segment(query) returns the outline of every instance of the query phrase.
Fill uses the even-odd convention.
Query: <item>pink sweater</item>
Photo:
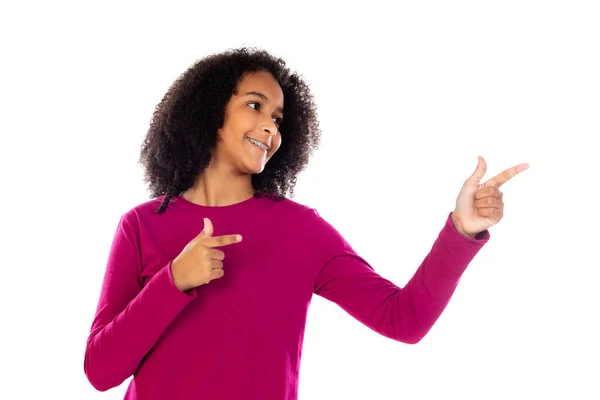
[[[84,370],[90,382],[97,390],[104,391],[118,386],[133,375],[124,399],[153,400],[293,400],[297,399],[300,362],[307,310],[314,293],[334,302],[359,321],[380,334],[401,342],[415,344],[426,335],[447,305],[464,270],[489,238],[489,231],[482,232],[474,241],[463,237],[454,228],[449,215],[430,251],[410,281],[402,288],[378,275],[366,261],[356,254],[343,237],[314,210],[288,199],[279,202],[266,198],[253,198],[231,206],[219,207],[199,206],[178,196],[163,215],[154,214],[162,198],[149,201],[130,210],[121,219],[111,248],[98,305],[85,351]],[[203,228],[203,217],[210,217],[214,226],[214,235],[242,234],[243,242],[225,247],[224,277],[184,293],[173,284],[169,264]]]

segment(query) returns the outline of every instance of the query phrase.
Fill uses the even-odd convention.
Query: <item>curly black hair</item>
[[[252,184],[257,196],[265,195],[281,200],[288,194],[293,196],[298,174],[306,168],[310,157],[317,148],[320,141],[320,132],[315,103],[308,86],[299,75],[286,67],[285,61],[262,50],[244,47],[210,55],[197,61],[174,82],[155,109],[147,134],[143,142],[139,162],[144,168],[144,180],[152,197],[166,196],[156,212],[160,214],[165,211],[171,199],[193,186],[197,177],[209,164],[217,138],[217,131],[224,124],[225,108],[231,97],[237,93],[238,83],[245,74],[263,71],[270,72],[283,90],[285,114],[279,129],[284,139],[281,146],[269,161],[261,173],[252,175]]]

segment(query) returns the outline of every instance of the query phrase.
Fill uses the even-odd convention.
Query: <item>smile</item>
[[[270,147],[261,142],[252,138],[248,137],[245,138],[251,143],[261,148],[266,151],[268,151]]]

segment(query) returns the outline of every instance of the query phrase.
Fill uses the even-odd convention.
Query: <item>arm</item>
[[[140,280],[142,265],[140,258],[140,247],[132,228],[134,224],[128,222],[125,215],[121,220],[112,244],[97,309],[85,350],[84,370],[89,381],[97,390],[104,391],[119,385],[135,372],[143,358],[157,342],[169,325],[183,309],[194,297],[194,292],[187,294],[179,290],[173,283],[169,263],[156,273],[143,289]]]
[[[420,341],[432,327],[444,310],[456,288],[462,274],[476,254],[489,239],[489,231],[483,232],[473,239],[467,238],[456,232],[450,215],[430,251],[406,286],[400,287],[378,275],[369,264],[353,252],[341,236],[328,226],[329,234],[328,242],[344,250],[327,261],[317,276],[315,288],[315,293],[337,304],[358,320],[375,331],[387,337],[406,343],[414,344]]]

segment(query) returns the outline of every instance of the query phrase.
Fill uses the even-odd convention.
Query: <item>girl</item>
[[[265,52],[245,48],[212,55],[194,64],[171,87],[157,107],[141,151],[141,161],[153,200],[140,204],[122,216],[111,247],[100,297],[85,352],[84,370],[91,384],[101,392],[117,386],[133,375],[124,399],[297,400],[299,370],[306,315],[313,293],[334,302],[370,329],[394,340],[414,344],[422,339],[442,313],[469,263],[489,239],[488,228],[502,220],[503,204],[499,186],[529,166],[521,163],[480,185],[487,166],[481,157],[473,175],[467,179],[432,248],[409,282],[402,288],[383,278],[313,209],[290,200],[298,173],[304,169],[320,138],[315,105],[308,88],[299,75],[290,72],[283,61]]]

